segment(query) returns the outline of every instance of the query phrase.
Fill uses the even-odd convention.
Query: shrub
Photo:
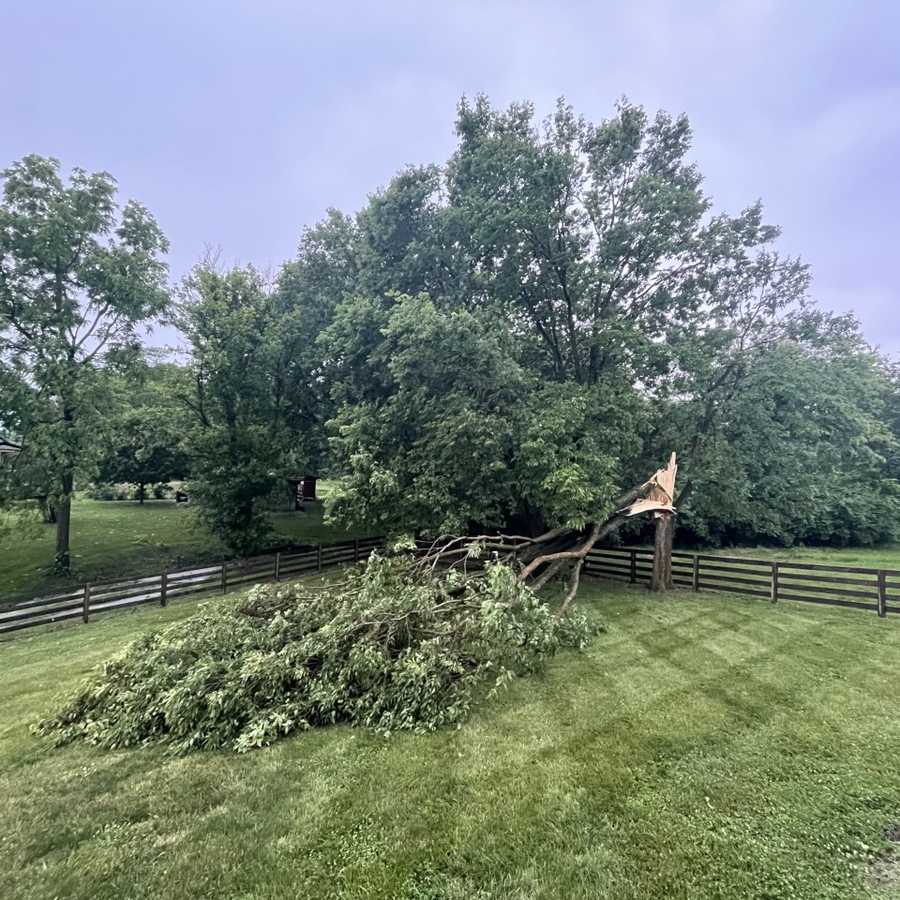
[[[210,603],[202,612],[134,642],[93,676],[59,713],[38,727],[64,743],[80,737],[112,749],[154,741],[166,742],[178,751],[225,747],[243,752],[299,730],[340,722],[367,727],[386,735],[401,728],[420,732],[463,721],[482,687],[491,694],[516,675],[534,671],[562,646],[584,647],[592,630],[580,615],[560,618],[502,564],[488,563],[479,577],[464,579],[456,573],[421,574],[411,556],[383,557],[373,553],[366,565],[353,568],[341,583],[314,590],[301,584],[256,586],[244,597]]]
[[[118,501],[129,500],[136,496],[132,488],[128,485],[106,484],[98,484],[90,487],[85,491],[85,495],[91,499],[107,501]]]
[[[91,499],[107,501],[115,499],[116,490],[114,486],[105,484],[93,485],[86,489],[85,493],[87,497]]]

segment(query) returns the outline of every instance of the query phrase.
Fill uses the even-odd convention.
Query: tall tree
[[[96,431],[94,422],[102,415],[104,383],[96,376],[106,354],[134,341],[137,325],[164,312],[168,299],[165,287],[166,267],[161,257],[169,247],[153,216],[140,204],[129,200],[120,211],[116,205],[116,183],[109,174],[74,169],[67,184],[61,176],[59,161],[30,154],[3,171],[3,199],[0,205],[0,358],[34,388],[36,407],[29,417],[32,427],[25,439],[36,445],[54,472],[57,513],[56,567],[60,572],[69,572],[71,500],[75,473]]]
[[[189,490],[206,525],[237,555],[256,551],[264,547],[270,531],[266,500],[285,475],[291,449],[286,421],[284,342],[275,298],[258,272],[250,267],[221,271],[212,263],[202,263],[186,278],[176,320],[191,344],[189,382],[179,395],[192,417],[184,440],[191,467]]]
[[[728,478],[724,450],[730,440],[751,448],[750,414],[772,408],[761,393],[776,387],[766,372],[805,372],[809,359],[838,359],[841,341],[855,359],[865,357],[852,322],[817,311],[808,298],[809,272],[800,260],[778,253],[779,228],[766,223],[758,202],[734,216],[715,213],[690,155],[691,133],[687,118],[655,114],[622,100],[609,120],[589,124],[563,102],[541,127],[528,103],[497,110],[482,97],[459,104],[458,147],[446,166],[404,170],[354,217],[341,217],[340,242],[319,231],[326,245],[309,297],[323,297],[314,284],[336,283],[325,272],[340,273],[341,291],[329,295],[329,325],[318,339],[321,379],[336,410],[332,447],[346,477],[339,510],[388,525],[389,509],[430,529],[449,527],[456,513],[493,526],[503,517],[534,532],[547,523],[567,522],[584,537],[609,508],[678,449],[681,468],[676,503],[712,519],[711,503]],[[772,471],[747,466],[763,536],[783,505],[770,477],[794,471],[795,458],[771,459]],[[857,391],[867,419],[854,419],[842,439],[859,442],[876,417],[863,376],[845,381],[847,401]],[[593,443],[606,459],[585,477],[585,463],[565,465],[565,447],[585,449]],[[811,534],[822,507],[808,507],[777,533]],[[871,490],[881,471],[858,455],[843,458]],[[858,503],[845,523],[856,535],[873,534]],[[492,489],[474,492],[466,480],[476,466],[491,474]],[[541,462],[526,473],[527,454],[538,449]],[[456,363],[437,349],[438,341],[454,348]],[[454,411],[464,410],[470,425],[457,427]],[[466,444],[488,422],[490,435]],[[736,527],[740,514],[733,502],[727,514]],[[461,465],[443,446],[460,448]],[[870,431],[873,453],[883,436]],[[453,427],[441,433],[443,412]],[[516,403],[504,402],[510,384]],[[487,499],[480,512],[474,494]],[[670,549],[673,529],[661,541]],[[756,394],[755,408],[741,401]]]

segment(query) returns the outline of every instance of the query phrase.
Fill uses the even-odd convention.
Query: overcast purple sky
[[[870,339],[892,353],[900,353],[900,320],[897,259],[900,248],[900,4],[897,0],[677,2],[386,2],[257,2],[6,0],[0,13],[0,166],[31,152],[57,156],[65,165],[107,170],[118,178],[123,197],[136,197],[152,209],[170,239],[172,276],[180,277],[209,244],[221,247],[224,261],[275,267],[293,254],[303,225],[315,223],[329,206],[355,211],[405,163],[443,162],[452,151],[454,107],[461,94],[487,93],[496,104],[531,98],[543,115],[561,94],[591,120],[606,117],[621,94],[650,108],[689,113],[695,132],[695,154],[718,209],[734,212],[761,196],[771,219],[785,228],[781,246],[812,263],[816,299],[829,308],[856,310]]]

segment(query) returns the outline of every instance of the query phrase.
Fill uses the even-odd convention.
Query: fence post
[[[160,603],[162,607],[167,607],[167,601],[168,573],[164,570],[161,576],[160,599]]]
[[[317,571],[322,572],[322,547],[321,543],[317,545]]]
[[[281,551],[276,552],[275,561],[274,579],[277,583],[280,579],[281,557]]]
[[[355,537],[354,542],[354,562],[359,562],[359,539]]]
[[[91,588],[89,584],[85,584],[83,594],[83,611],[82,613],[83,623],[87,624],[89,621],[89,612],[91,593]]]
[[[878,570],[878,594],[877,613],[879,617],[886,617],[887,613],[886,606],[887,595],[886,580],[886,572],[883,570]]]
[[[778,600],[778,586],[779,565],[778,561],[772,561],[771,578],[771,587],[770,598],[772,603],[776,603]]]
[[[223,561],[221,571],[221,588],[223,594],[227,593],[227,561]]]
[[[636,556],[636,549],[630,549],[630,583],[634,585],[637,581]]]
[[[700,559],[698,554],[695,554],[693,558],[693,564],[692,587],[694,592],[699,592]]]

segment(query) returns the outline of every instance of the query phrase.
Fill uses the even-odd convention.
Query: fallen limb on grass
[[[245,597],[212,601],[198,614],[137,640],[95,674],[56,715],[40,724],[39,729],[62,743],[81,738],[111,748],[163,741],[178,751],[226,747],[243,752],[299,730],[340,722],[368,727],[386,735],[397,729],[425,731],[462,721],[482,689],[496,690],[514,676],[532,672],[561,647],[582,647],[592,631],[581,617],[558,618],[508,566],[490,561],[475,579],[446,568],[423,575],[419,562],[411,554],[383,557],[373,554],[364,567],[355,567],[339,584],[258,586]]]

